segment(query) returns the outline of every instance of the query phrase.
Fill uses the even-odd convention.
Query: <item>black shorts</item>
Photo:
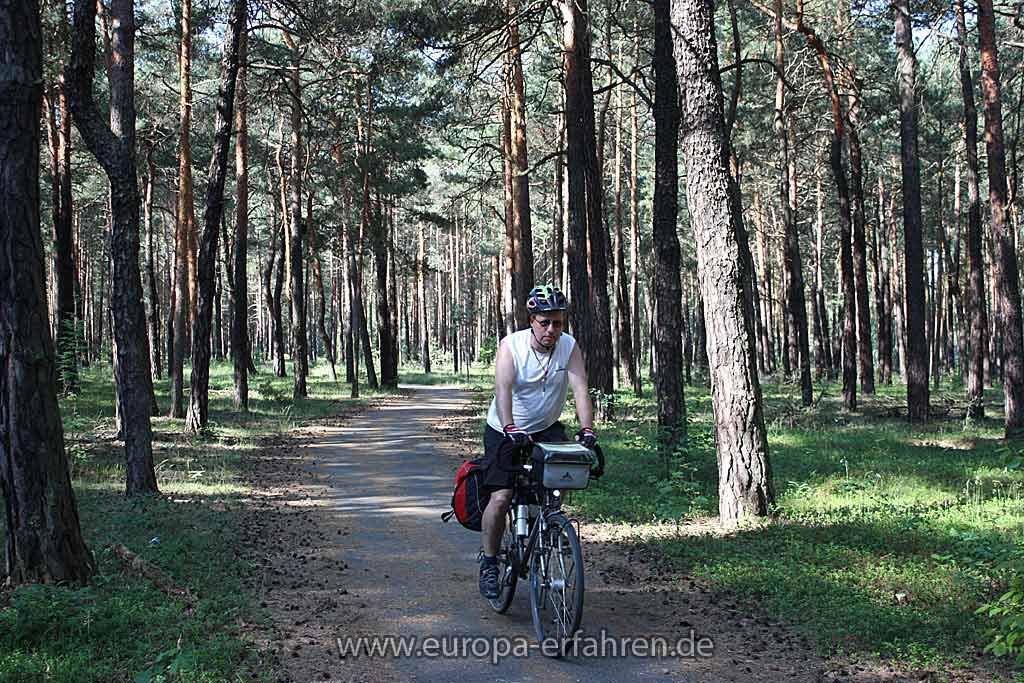
[[[484,459],[482,465],[485,469],[483,485],[490,490],[509,489],[513,486],[515,474],[511,469],[518,464],[512,461],[517,450],[509,438],[489,425],[485,425],[484,442]],[[531,434],[531,438],[536,442],[556,442],[568,440],[566,434],[564,425],[557,421],[542,431]]]

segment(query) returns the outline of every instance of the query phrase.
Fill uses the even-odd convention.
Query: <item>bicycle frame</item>
[[[522,579],[528,578],[528,571],[530,559],[538,546],[548,523],[548,517],[561,511],[561,500],[559,496],[555,496],[550,490],[541,489],[544,500],[537,504],[540,508],[540,514],[530,520],[528,532],[526,538],[516,536],[518,551],[515,557],[511,558],[513,571]],[[514,483],[512,500],[510,506],[510,511],[514,511],[517,505],[523,504],[530,505],[535,503],[523,503],[523,499],[529,500],[529,489],[540,487],[532,486],[528,478],[532,466],[528,464],[523,466],[524,473],[518,474]]]

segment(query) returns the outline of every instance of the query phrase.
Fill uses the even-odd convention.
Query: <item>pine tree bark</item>
[[[722,523],[731,525],[750,515],[766,516],[775,499],[757,368],[751,299],[748,294],[750,259],[735,193],[739,190],[728,169],[729,144],[725,134],[724,106],[713,20],[713,5],[707,0],[671,0],[671,23],[674,53],[679,71],[681,111],[681,139],[687,182],[687,204],[696,239],[701,293],[709,304],[709,354],[712,371],[712,392],[719,466],[719,512]]]
[[[190,340],[190,325],[194,316],[196,278],[194,248],[196,227],[192,165],[191,136],[191,59],[192,41],[191,0],[181,0],[179,59],[179,75],[180,83],[179,104],[178,197],[175,247],[176,251],[174,330],[174,351],[171,361],[170,375],[171,381],[171,418],[185,418],[183,391],[184,385],[184,363]]]
[[[393,356],[393,343],[389,297],[388,256],[388,230],[378,194],[370,220],[369,227],[373,242],[375,269],[375,284],[377,296],[377,328],[380,358],[381,386],[388,389],[397,389],[397,365]],[[369,176],[365,175],[364,182],[368,183]],[[363,187],[368,192],[368,184]]]
[[[666,463],[680,445],[685,443],[687,434],[685,402],[683,393],[681,319],[680,247],[677,234],[678,200],[678,170],[677,145],[680,118],[679,103],[679,87],[673,54],[670,0],[655,0],[654,69],[655,91],[654,111],[655,127],[655,181],[653,203],[653,240],[655,256],[655,296],[657,303],[654,343],[659,372],[654,379],[658,414],[659,446]]]
[[[159,318],[160,312],[158,292],[155,274],[156,252],[155,254],[153,219],[153,188],[155,172],[155,166],[152,158],[153,150],[151,145],[147,150],[146,159],[147,168],[144,201],[144,221],[146,228],[147,247],[146,260],[146,274],[150,303],[149,313],[147,318],[149,333],[151,366],[153,370],[153,378],[158,379],[162,377],[161,345],[159,331]]]
[[[761,273],[758,299],[760,307],[760,316],[761,323],[759,327],[761,364],[768,375],[774,371],[775,357],[773,340],[774,326],[773,303],[774,299],[772,270],[767,241],[767,230],[764,224],[760,193],[755,192],[755,199],[754,216]]]
[[[565,256],[563,247],[565,227],[563,218],[565,208],[564,203],[563,188],[565,176],[565,122],[564,114],[558,114],[558,136],[559,154],[553,158],[553,184],[554,204],[552,208],[552,234],[549,253],[552,267],[552,280],[555,285],[564,290],[565,286],[563,264]],[[500,288],[493,293],[500,292]]]
[[[89,0],[75,0],[72,54],[66,77],[69,101],[73,117],[86,146],[103,167],[111,185],[111,210],[113,227],[110,241],[113,263],[111,304],[117,350],[117,399],[124,431],[127,494],[157,493],[157,486],[153,464],[150,414],[153,393],[139,263],[139,196],[136,173],[134,83],[134,4],[132,0],[113,0],[111,7],[114,23],[112,42],[113,57],[110,84],[110,125],[103,121],[93,93],[96,3]]]
[[[511,181],[512,197],[512,214],[514,241],[513,259],[515,275],[514,279],[515,285],[513,308],[518,329],[525,329],[528,325],[528,313],[525,305],[528,293],[534,285],[534,266],[530,201],[528,153],[526,131],[526,117],[525,90],[518,22],[514,18],[509,20],[509,57],[508,92],[510,120]],[[509,10],[513,14],[519,10],[514,1],[509,3]]]
[[[566,196],[567,212],[566,229],[568,238],[567,267],[572,299],[569,314],[571,332],[577,339],[592,340],[592,309],[589,300],[586,185],[585,170],[585,135],[580,91],[583,87],[581,71],[589,68],[589,61],[585,59],[580,41],[584,19],[578,5],[568,0],[560,0],[558,5],[562,19],[563,72],[565,95],[566,145],[566,171],[567,179]]]
[[[900,117],[902,185],[903,198],[905,287],[907,376],[908,419],[912,422],[926,422],[929,414],[929,380],[925,320],[924,261],[922,241],[922,225],[920,167],[917,143],[917,116],[915,87],[916,71],[909,0],[896,0],[894,4]]]
[[[886,245],[882,235],[882,230],[885,223],[885,206],[886,202],[882,174],[878,175],[878,195],[877,218],[872,234],[872,242],[874,285],[879,364],[879,379],[885,385],[891,385],[892,363],[892,347],[891,314],[887,307],[887,294],[890,289],[888,278],[889,269],[886,256],[891,245]]]
[[[830,57],[817,33],[804,22],[804,0],[797,0],[797,21],[793,28],[803,34],[816,53],[823,75],[826,91],[830,101],[832,121],[832,134],[829,158],[837,193],[840,224],[840,277],[843,305],[843,318],[841,344],[844,407],[848,410],[856,410],[857,401],[856,289],[854,280],[851,236],[852,226],[849,185],[842,161],[842,143],[845,136],[845,118],[836,84]],[[824,313],[823,290],[818,303]]]
[[[859,91],[851,95],[848,111],[849,120],[848,133],[848,145],[850,161],[850,168],[853,239],[852,247],[856,297],[858,365],[858,371],[861,390],[864,394],[873,394],[875,390],[870,311],[868,287],[865,206],[865,194],[863,184],[863,166],[859,130]],[[851,72],[850,80],[855,83],[855,78]]]
[[[1001,106],[1001,79],[992,0],[978,0],[978,28],[981,57],[981,80],[984,108],[991,233],[994,251],[995,289],[995,314],[1002,337],[1002,366],[1005,412],[1004,435],[1008,438],[1024,438],[1024,329],[1022,321],[1019,270],[1013,234],[1007,214],[1008,209],[1005,154]]]
[[[51,155],[52,195],[51,203],[54,237],[54,277],[56,293],[56,348],[58,363],[58,389],[66,393],[76,393],[78,389],[78,336],[76,320],[75,287],[77,275],[73,235],[73,200],[71,184],[71,122],[63,73],[59,73],[52,94],[44,97]],[[56,50],[63,55],[67,38],[66,20],[62,11],[56,25]]]
[[[235,235],[231,261],[233,289],[230,336],[233,365],[234,397],[234,407],[237,411],[248,412],[248,372],[251,361],[251,345],[248,322],[248,222],[249,200],[248,176],[247,77],[248,40],[246,26],[242,25],[240,34],[238,50],[238,72],[236,77],[235,118],[236,139],[235,144]]]
[[[589,14],[586,0],[559,0],[558,5],[562,16],[569,181],[570,276],[572,282],[573,304],[569,310],[575,336],[586,340],[585,357],[589,385],[607,395],[613,392],[613,366],[611,330],[611,312],[607,281],[607,232],[603,216],[603,174],[598,162],[593,85],[592,81]],[[602,401],[602,409],[608,406]]]
[[[623,113],[622,88],[617,90],[617,110],[615,122],[614,185],[615,204],[614,250],[614,288],[616,295],[616,327],[618,359],[617,367],[626,369],[628,380],[635,393],[640,390],[638,372],[632,341],[632,328],[633,322],[626,269],[623,228],[622,183],[622,151]]]
[[[977,113],[974,98],[974,87],[968,57],[964,0],[957,0],[955,4],[959,51],[959,72],[964,114],[964,136],[968,198],[967,250],[968,254],[968,288],[969,296],[965,297],[968,309],[969,325],[969,358],[964,358],[967,389],[969,418],[978,419],[984,418],[984,370],[987,347],[987,332],[988,324],[985,301],[984,266],[982,248],[982,232],[978,180]]]
[[[310,192],[307,196],[307,214],[309,218],[307,229],[314,286],[317,294],[316,325],[330,368],[332,381],[337,381],[335,354],[331,338],[326,325],[326,301],[325,292],[316,226],[312,223],[312,206],[313,196]]]
[[[49,325],[40,219],[39,172],[40,127],[43,76],[40,16],[37,2],[13,0],[0,6],[0,102],[0,257],[0,493],[6,505],[5,573],[10,583],[86,583],[96,567],[83,539],[65,454],[62,424],[56,393],[56,358]]]
[[[272,234],[271,239],[275,241],[277,254],[276,273],[275,271],[273,289],[270,300],[275,368],[275,376],[280,377],[286,377],[286,372],[283,315],[283,293],[285,262],[286,222],[282,215],[282,225],[275,228],[276,235]]]
[[[774,119],[774,128],[780,155],[780,172],[778,186],[779,203],[782,210],[784,245],[783,267],[786,281],[786,324],[789,342],[789,356],[794,359],[799,370],[802,402],[804,406],[810,406],[813,399],[803,274],[797,227],[796,166],[795,149],[790,150],[785,98],[785,55],[782,28],[782,0],[775,0],[775,62],[777,74]]]
[[[218,242],[224,209],[224,188],[227,174],[233,119],[241,34],[245,31],[247,0],[234,0],[226,34],[214,124],[214,145],[208,170],[208,184],[205,198],[204,223],[197,258],[197,306],[192,337],[192,368],[190,382],[190,404],[186,424],[186,431],[198,433],[208,425],[210,345],[211,324],[214,300],[217,295],[215,282]]]
[[[422,345],[421,356],[424,372],[429,375],[431,371],[430,344],[430,330],[426,292],[426,280],[425,273],[427,266],[425,251],[423,223],[419,222],[417,228],[418,247],[417,256],[417,265],[416,269],[418,310],[416,314],[420,321]]]
[[[303,168],[301,62],[302,52],[299,45],[289,33],[284,31],[283,35],[292,57],[288,85],[290,103],[291,143],[291,163],[289,185],[289,262],[292,326],[293,392],[295,398],[307,397],[308,351],[305,302],[304,265],[304,253],[303,240],[305,228],[302,215],[302,186]]]
[[[642,396],[642,380],[640,367],[642,362],[643,350],[640,343],[640,335],[642,315],[640,310],[639,279],[640,262],[639,253],[640,244],[639,225],[639,163],[638,159],[639,133],[637,96],[634,91],[631,95],[630,117],[631,121],[630,182],[630,271],[629,294],[630,307],[633,317],[631,326],[632,346],[634,350],[636,369],[636,381],[633,387],[634,395],[638,398]]]

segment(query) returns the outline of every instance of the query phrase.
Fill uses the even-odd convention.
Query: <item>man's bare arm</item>
[[[499,420],[504,427],[513,423],[512,406],[512,396],[515,374],[514,360],[511,351],[503,339],[497,350],[495,365],[495,395],[496,409]]]
[[[590,396],[584,360],[580,349],[577,345],[571,353],[567,369],[569,382],[572,388],[575,401],[577,414],[579,419],[581,428],[593,428],[593,408]]]

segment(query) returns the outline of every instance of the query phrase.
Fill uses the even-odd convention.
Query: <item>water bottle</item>
[[[529,532],[529,520],[528,516],[529,512],[529,506],[524,504],[520,504],[516,506],[515,515],[515,522],[516,534],[521,537],[526,537]]]

